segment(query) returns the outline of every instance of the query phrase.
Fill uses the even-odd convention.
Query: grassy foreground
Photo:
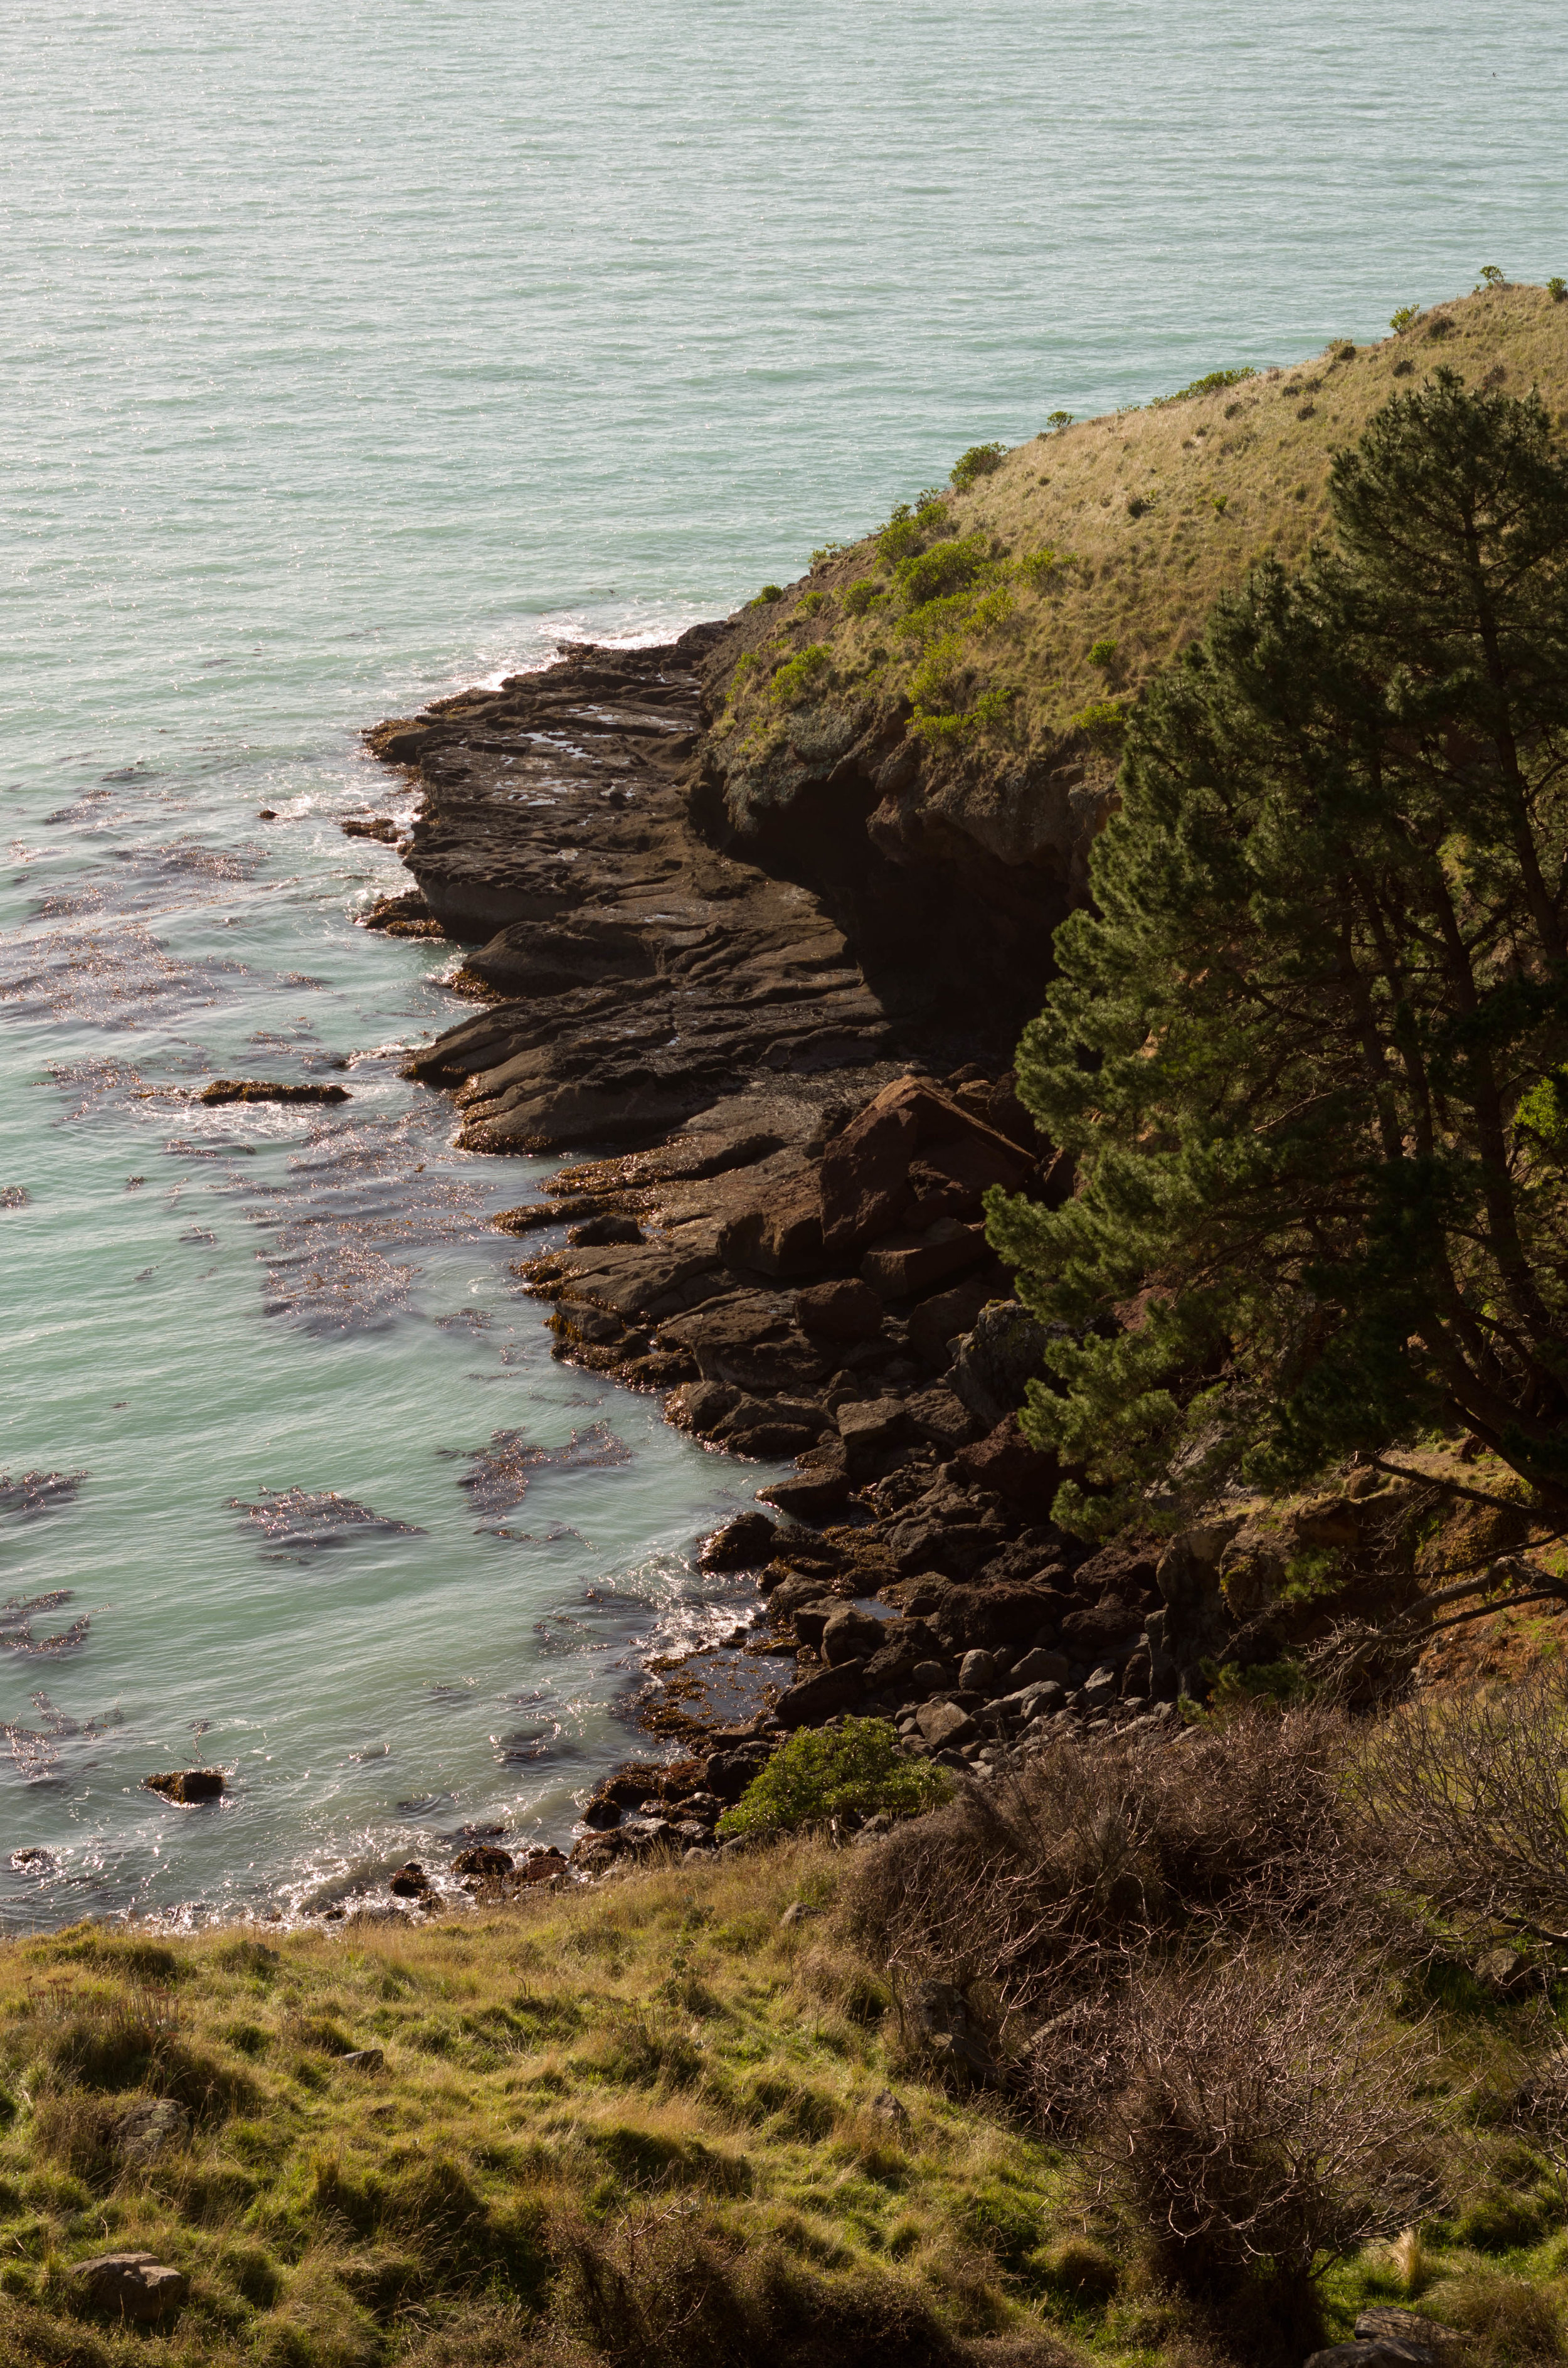
[[[705,1865],[651,1868],[604,1886],[410,1928],[373,1922],[265,1940],[237,1930],[172,1940],[87,1924],[0,1952],[0,2358],[6,2362],[429,2363],[821,2362],[1191,2362],[1301,2357],[1301,2343],[1177,2300],[1156,2283],[1074,2155],[1036,2135],[1016,2095],[946,2091],[910,2050],[902,2008],[843,1910],[868,1853],[802,1840]],[[1476,2357],[1502,2362],[1558,2356],[1561,2283],[1568,2268],[1561,2165],[1489,2128],[1520,2032],[1538,2032],[1543,2005],[1454,1981],[1411,2010],[1442,2024],[1435,2096],[1467,2100],[1452,2131],[1471,2192],[1467,2206],[1345,2262],[1325,2281],[1326,2332],[1346,2333],[1365,2301],[1410,2301],[1483,2330]],[[191,2299],[164,2332],[119,2328],[89,2316],[70,2292],[72,2260],[136,2247],[187,2272]],[[178,2099],[193,2117],[189,2139],[135,2167],[116,2149],[115,2123],[148,2093]],[[340,2065],[349,2048],[383,2050],[378,2069]]]
[[[1362,348],[1340,340],[1299,365],[1250,370],[1256,355],[1216,356],[1215,380],[1143,407],[1055,428],[1006,453],[983,448],[948,487],[852,546],[818,554],[808,578],[757,604],[729,645],[728,702],[713,741],[732,776],[761,769],[795,737],[816,740],[835,709],[908,699],[931,766],[1010,769],[1080,760],[1085,781],[1108,785],[1117,766],[1120,719],[1143,685],[1199,632],[1216,598],[1267,553],[1293,567],[1327,524],[1326,484],[1332,451],[1355,441],[1379,406],[1446,364],[1471,384],[1539,391],[1555,416],[1568,404],[1568,306],[1541,287],[1496,287],[1417,314],[1398,333]]]

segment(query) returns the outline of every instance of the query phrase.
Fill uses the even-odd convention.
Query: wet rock
[[[410,1861],[393,1872],[389,1879],[389,1889],[396,1897],[422,1897],[430,1893],[432,1886],[423,1866],[417,1862]]]
[[[642,1227],[633,1218],[606,1213],[569,1228],[567,1239],[572,1246],[582,1247],[641,1244],[644,1238]]]
[[[882,1328],[883,1302],[867,1282],[852,1278],[820,1284],[796,1293],[795,1310],[798,1322],[807,1333],[837,1341],[862,1341],[875,1338]]]
[[[458,1852],[452,1862],[452,1872],[459,1876],[472,1876],[489,1879],[510,1873],[514,1865],[514,1858],[508,1850],[491,1845],[475,1845]]]
[[[210,1084],[195,1099],[202,1104],[214,1105],[242,1102],[294,1104],[299,1103],[331,1104],[349,1099],[349,1090],[336,1084],[298,1083],[258,1080],[218,1079]]]
[[[145,2252],[131,2251],[97,2256],[74,2265],[68,2273],[72,2283],[94,2310],[137,2324],[154,2324],[185,2303],[188,2294],[188,2281],[183,2272]]]
[[[164,2153],[183,2146],[188,2141],[191,2125],[190,2115],[184,2106],[170,2097],[140,2100],[119,2115],[112,2125],[112,2141],[116,2154],[123,2164],[135,2166],[150,2162]]]
[[[228,1789],[223,1770],[208,1768],[150,1775],[142,1780],[143,1788],[153,1791],[168,1800],[180,1804],[191,1804],[218,1798]]]
[[[57,1871],[59,1861],[54,1852],[41,1846],[28,1846],[13,1851],[9,1859],[9,1864],[13,1872],[45,1876]]]
[[[705,1540],[699,1555],[699,1568],[709,1573],[722,1573],[757,1567],[766,1564],[774,1554],[778,1527],[762,1513],[748,1513],[738,1516]]]
[[[594,1831],[611,1831],[621,1823],[622,1808],[614,1799],[597,1797],[588,1801],[582,1813],[582,1822]]]
[[[800,1457],[796,1474],[760,1490],[758,1496],[792,1518],[806,1520],[824,1520],[844,1505],[849,1494],[851,1482],[847,1459],[841,1444],[808,1451]]]
[[[859,1665],[852,1662],[840,1667],[823,1669],[784,1691],[776,1707],[775,1716],[786,1730],[818,1725],[841,1711],[856,1707],[864,1693]]]
[[[529,1850],[515,1870],[516,1880],[522,1886],[527,1887],[548,1882],[565,1873],[570,1865],[566,1855],[553,1845]]]

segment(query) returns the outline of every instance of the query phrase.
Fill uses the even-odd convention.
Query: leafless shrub
[[[1356,1770],[1353,1792],[1359,1816],[1358,1852],[1364,1862],[1387,1868],[1395,1896],[1407,1902],[1413,1923],[1455,1929],[1471,1944],[1495,1937],[1498,1927],[1529,1940],[1568,1944],[1568,1802],[1564,1798],[1563,1769],[1568,1751],[1568,1691],[1563,1670],[1548,1663],[1496,1696],[1408,1704],[1371,1732]]]
[[[1284,1717],[1261,1713],[1174,1745],[1067,1737],[1038,1755],[1014,1781],[967,1789],[949,1808],[901,1827],[859,1867],[847,1905],[854,1929],[903,1985],[932,1972],[965,1988],[994,1984],[1005,2021],[1037,2024],[1060,2016],[1075,1998],[1096,1997],[1126,1981],[1149,1950],[1222,1918],[1243,1929],[1294,1929],[1336,1902],[1342,1816],[1336,1773],[1347,1749],[1346,1725],[1336,1715],[1308,1712]]]
[[[1392,2027],[1345,1965],[1327,1954],[1256,1957],[1245,1952],[1140,1972],[1130,1986],[1123,2022],[1128,2078],[1109,2104],[1095,2147],[1103,2188],[1142,2234],[1157,2271],[1187,2293],[1221,2297],[1263,2269],[1285,2288],[1300,2287],[1376,2235],[1392,2235],[1431,2198],[1426,2114],[1410,2095],[1421,2038]]]

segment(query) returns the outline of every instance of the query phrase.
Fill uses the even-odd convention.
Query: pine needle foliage
[[[1235,1474],[1263,1487],[1297,1485],[1353,1450],[1381,1450],[1434,1425],[1465,1424],[1559,1510],[1568,1497],[1568,468],[1540,402],[1480,391],[1443,370],[1417,392],[1393,397],[1330,472],[1333,540],[1293,575],[1268,563],[1217,605],[1206,632],[1132,716],[1114,817],[1093,857],[1093,904],[1057,932],[1060,976],[1020,1049],[1019,1092],[1044,1129],[1077,1159],[1079,1191],[1056,1212],[994,1194],[990,1228],[1029,1306],[1060,1330],[1049,1357],[1056,1385],[1032,1383],[1026,1429],[1086,1469],[1089,1486],[1064,1490],[1058,1516],[1102,1531],[1164,1495],[1168,1512]]]

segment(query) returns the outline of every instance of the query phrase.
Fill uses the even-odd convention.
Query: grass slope
[[[858,1858],[803,1840],[730,1861],[649,1870],[608,1886],[415,1929],[363,1922],[335,1936],[227,1931],[173,1941],[88,1925],[0,1951],[0,2359],[11,2363],[264,2363],[272,2368],[636,2361],[643,2367],[845,2362],[1049,2368],[1074,2360],[1214,2368],[1233,2355],[1222,2336],[1141,2278],[1131,2251],[1094,2222],[1093,2198],[1077,2167],[1001,2100],[945,2093],[904,2051],[889,1988],[835,1918],[835,1899]],[[1346,2333],[1358,2305],[1431,2291],[1431,2305],[1504,2333],[1478,2361],[1557,2355],[1562,2199],[1540,2159],[1474,2132],[1474,2205],[1400,2254],[1377,2249],[1331,2277],[1329,2326]],[[68,2264],[108,2248],[144,2248],[189,2274],[191,2297],[176,2323],[155,2334],[93,2321],[72,2298]],[[1445,2004],[1445,2091],[1495,2082],[1513,2010],[1476,1993]],[[113,2125],[130,2101],[172,2094],[193,2114],[192,2139],[139,2168],[117,2159]],[[349,2046],[385,2051],[376,2072],[337,2064]]]
[[[1401,333],[1364,348],[1335,342],[1314,359],[1045,433],[1004,455],[983,451],[966,485],[918,502],[910,516],[845,550],[818,554],[808,578],[752,608],[733,643],[727,705],[714,730],[722,762],[733,772],[760,768],[790,739],[791,719],[849,700],[908,700],[938,769],[1083,762],[1089,781],[1108,782],[1116,762],[1119,718],[1142,685],[1198,632],[1215,597],[1267,553],[1295,564],[1326,524],[1325,489],[1331,452],[1355,439],[1377,407],[1446,363],[1474,383],[1539,390],[1555,416],[1568,416],[1568,308],[1543,289],[1520,286],[1488,290],[1417,315]]]

